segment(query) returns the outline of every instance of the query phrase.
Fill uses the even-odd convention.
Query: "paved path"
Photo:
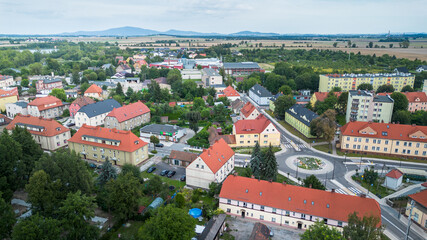
[[[385,197],[382,199],[386,199],[393,198],[405,195],[406,196],[408,192],[412,192],[418,188],[421,189],[421,183],[417,184],[414,184],[407,187]],[[413,193],[408,193],[411,194]]]

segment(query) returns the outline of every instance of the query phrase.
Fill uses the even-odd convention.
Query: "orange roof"
[[[9,130],[14,129],[16,125],[23,126],[21,127],[26,127],[31,134],[45,136],[49,137],[54,136],[70,131],[69,129],[63,126],[55,120],[42,118],[43,117],[33,117],[35,116],[17,114],[10,124],[5,128]],[[38,129],[37,131],[34,129]]]
[[[148,144],[143,141],[130,131],[126,131],[114,129],[105,128],[97,126],[95,127],[84,124],[68,141],[87,145],[106,148],[120,151],[133,152],[139,149]],[[90,141],[93,138],[101,140],[112,141],[118,142],[118,145],[113,145],[102,143]],[[83,140],[83,137],[86,137],[86,140]]]
[[[19,98],[18,92],[18,88],[16,87],[10,90],[4,90],[0,89],[0,98],[8,97],[13,96],[18,96]]]
[[[236,129],[236,134],[252,134],[259,133],[263,132],[266,127],[271,123],[271,121],[261,114],[256,119],[246,120],[248,119],[242,120],[238,120],[238,121],[234,123],[235,131]]]
[[[427,96],[425,92],[402,92],[407,98],[409,102],[409,103],[414,102],[427,102]],[[418,100],[418,101],[415,100],[419,99]]]
[[[127,105],[125,105],[119,108],[115,108],[106,116],[109,117],[113,117],[117,119],[119,123],[136,117],[150,112],[150,110],[145,104],[140,101]]]
[[[340,128],[343,136],[355,136],[386,139],[408,141],[427,142],[427,137],[423,138],[415,136],[416,134],[427,135],[427,126],[408,125],[398,124],[385,123],[363,122],[356,121],[354,122],[349,122]],[[369,128],[373,130],[373,132],[370,131]]]
[[[101,94],[103,90],[101,89],[103,88],[101,88],[95,84],[93,84],[83,93],[97,93]]]
[[[95,102],[92,98],[84,96],[81,96],[79,97],[72,102],[72,104],[75,104],[81,106],[79,107],[83,107],[83,106],[95,103]]]
[[[388,174],[387,172],[386,176],[391,178],[398,179],[402,176],[403,176],[403,173],[397,169],[395,169],[391,170]]]
[[[37,106],[40,112],[41,111],[52,108],[54,108],[62,106],[63,104],[61,100],[53,96],[49,95],[49,96],[38,98],[37,98],[28,104],[28,105],[33,106]]]
[[[315,92],[314,94],[316,98],[317,101],[322,102],[328,97],[329,92]],[[334,95],[338,98],[341,94],[343,92],[334,92]]]
[[[235,154],[234,152],[223,139],[219,139],[219,140],[215,142],[212,146],[207,149],[204,149],[203,153],[200,154],[200,158],[206,163],[213,173],[216,173],[231,157]]]
[[[223,90],[224,95],[227,97],[238,97],[241,95],[231,86],[229,86]]]
[[[373,215],[381,218],[381,211],[378,203],[373,199],[336,193],[286,184],[255,179],[238,176],[229,175],[223,183],[220,194],[220,198],[230,199],[289,211],[296,212],[339,221],[348,222],[348,215],[356,211],[361,216],[368,216]]]
[[[243,106],[244,107],[240,110],[242,114],[246,117],[247,117],[256,109],[254,105],[252,105],[249,101]]]
[[[427,207],[427,190],[424,190],[422,191],[408,196],[412,199],[421,205],[425,207]]]
[[[175,102],[169,102],[169,106],[172,107],[176,106],[178,104]]]

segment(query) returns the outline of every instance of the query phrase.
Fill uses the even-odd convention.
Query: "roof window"
[[[328,208],[330,208],[330,205],[328,204],[325,206]]]
[[[248,193],[248,189],[246,189],[245,192]]]
[[[290,198],[289,196],[288,201],[291,201],[291,197]]]
[[[260,192],[259,195],[262,196],[262,192]]]

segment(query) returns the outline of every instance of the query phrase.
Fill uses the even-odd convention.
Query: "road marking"
[[[383,219],[385,219],[387,221],[393,226],[397,229],[404,234],[404,237],[406,233],[398,227],[385,217],[383,216],[382,215]],[[414,239],[410,236],[407,236],[411,239]]]

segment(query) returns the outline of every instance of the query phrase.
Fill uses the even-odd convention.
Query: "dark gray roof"
[[[177,132],[179,130],[184,129],[180,127],[175,125],[170,125],[156,124],[153,124],[142,127],[139,132],[146,133],[160,134],[160,132],[164,132],[171,133]]]
[[[115,87],[117,86],[117,82],[113,82],[101,81],[89,81],[90,84],[95,84],[100,87],[104,86],[104,85],[108,87]]]
[[[260,69],[260,65],[259,67],[258,63],[252,62],[239,62],[237,63],[224,63],[224,68],[227,69],[251,69],[255,68]]]
[[[62,80],[58,78],[50,78],[46,79],[43,79],[43,83],[46,84],[57,82],[62,82]]]
[[[23,108],[27,108],[28,102],[20,101],[16,102],[15,103],[15,104]]]
[[[389,103],[393,103],[394,101],[391,97],[387,95],[387,96],[378,95],[374,97],[373,102],[380,102]]]
[[[86,115],[90,118],[107,112],[111,112],[114,108],[118,108],[122,106],[114,99],[108,99],[106,100],[87,105],[83,106],[78,112],[82,112],[87,114]]]
[[[318,115],[310,110],[304,107],[304,106],[300,104],[296,104],[294,105],[285,112],[288,114],[289,114],[307,126],[310,126],[311,121],[318,117]]]
[[[204,70],[203,68],[204,73],[209,76],[220,76],[218,71],[214,69],[209,68],[205,68]]]
[[[226,214],[221,214],[217,216],[210,219],[205,228],[201,234],[198,238],[198,240],[215,240],[219,234],[221,227],[224,223],[225,222]]]
[[[417,67],[417,69],[421,68],[425,70],[427,70],[427,65],[421,65]]]
[[[397,69],[398,72],[405,73],[409,73],[408,69],[405,67],[398,67],[394,70],[396,71]]]
[[[276,101],[278,97],[283,96],[283,94],[281,93],[277,93],[277,94],[273,96],[270,100],[274,102],[275,101]]]
[[[351,96],[371,96],[373,95],[369,92],[364,90],[350,90],[349,93]]]
[[[260,85],[258,84],[254,85],[249,91],[251,91],[256,95],[260,97],[273,97],[273,95],[266,89]]]

